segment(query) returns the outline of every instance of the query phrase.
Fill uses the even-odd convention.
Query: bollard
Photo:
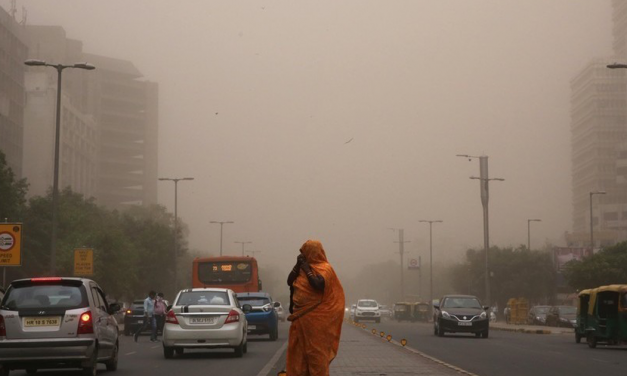
[[[277,375],[278,376],[287,376],[287,375],[286,371],[282,370],[284,371],[280,371]]]
[[[380,332],[380,336],[383,338],[385,335],[386,334],[382,331]]]
[[[406,339],[402,339],[400,342],[402,346],[406,346],[407,342],[407,341]]]
[[[390,336],[389,334],[386,338],[388,342],[391,342],[392,338],[391,334]]]
[[[374,335],[378,334],[377,333],[376,329],[372,329],[372,334]]]

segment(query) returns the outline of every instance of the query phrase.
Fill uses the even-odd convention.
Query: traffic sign
[[[93,276],[94,272],[93,261],[93,249],[89,248],[77,248],[74,252],[74,276]]]
[[[0,266],[21,266],[21,245],[22,223],[0,223]]]
[[[420,264],[418,259],[411,259],[409,260],[408,269],[412,270],[413,269],[420,269]]]

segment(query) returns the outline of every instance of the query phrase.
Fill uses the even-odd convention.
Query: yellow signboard
[[[22,223],[0,223],[0,267],[11,266],[21,266],[21,245]]]
[[[89,248],[76,248],[74,255],[74,276],[91,276],[94,274],[93,259],[93,249]]]

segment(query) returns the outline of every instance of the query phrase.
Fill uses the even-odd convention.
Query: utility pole
[[[399,237],[399,241],[397,242],[393,242],[399,244],[400,263],[400,282],[401,300],[403,300],[405,296],[404,289],[404,243],[408,243],[411,241],[404,241],[404,229],[398,229]]]
[[[441,223],[444,221],[440,220],[421,220],[418,222],[425,223],[429,223],[429,232],[430,236],[429,239],[430,261],[430,307],[433,303],[433,266],[432,237],[432,227],[433,223]]]
[[[250,244],[253,242],[249,241],[236,241],[233,243],[238,243],[242,245],[242,256],[245,256],[245,244]]]

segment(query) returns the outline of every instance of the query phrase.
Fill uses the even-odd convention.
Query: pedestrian
[[[330,364],[336,356],[338,350],[345,307],[345,300],[343,288],[336,274],[328,261],[320,240],[308,240],[301,248],[296,264],[290,274],[287,281],[290,288],[290,301],[288,321],[291,321],[288,344],[287,357],[287,376],[328,376]]]
[[[156,318],[157,329],[157,333],[162,332],[165,322],[165,316],[167,308],[166,302],[164,298],[164,294],[160,291],[155,298],[154,314]]]
[[[144,330],[150,325],[151,329],[151,337],[150,342],[157,342],[156,333],[156,321],[154,311],[156,292],[151,290],[148,295],[143,304],[144,308],[144,322],[140,327],[134,334],[134,341],[137,342],[139,337],[140,333]]]

